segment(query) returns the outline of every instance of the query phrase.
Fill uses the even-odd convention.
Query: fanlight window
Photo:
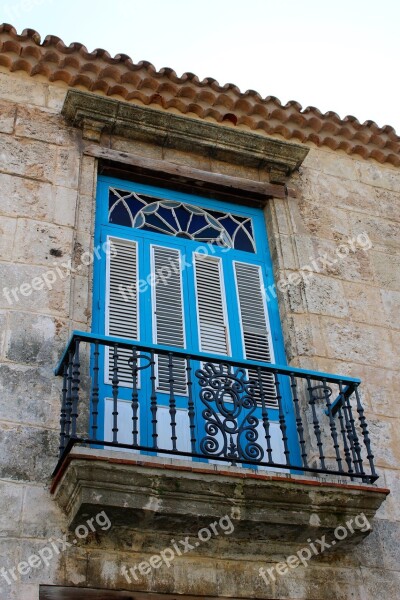
[[[251,218],[233,214],[204,209],[194,205],[172,200],[167,200],[125,191],[109,188],[109,223],[135,228],[217,245],[243,251],[256,252],[252,222]]]

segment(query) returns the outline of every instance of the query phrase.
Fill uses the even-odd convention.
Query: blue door
[[[125,181],[99,177],[96,233],[96,247],[101,248],[100,258],[95,264],[94,303],[94,330],[99,333],[131,339],[143,346],[154,344],[238,360],[244,359],[285,364],[277,301],[263,291],[274,284],[262,210],[235,205]],[[242,423],[236,433],[232,427],[235,410],[235,393],[245,381],[260,378],[260,374],[250,368],[243,372],[205,360],[192,365],[192,391],[196,406],[196,451],[216,458],[229,455],[233,445],[241,445],[241,456],[266,461],[272,456],[258,454],[258,448],[265,445],[261,402],[257,403],[251,414],[256,420]],[[142,352],[137,378],[139,404],[136,441],[142,446],[153,447],[156,438],[158,448],[171,448],[170,397],[173,390],[176,411],[175,446],[178,451],[191,453],[188,407],[187,362],[181,358],[157,357],[154,374],[155,388],[149,375],[148,362]],[[132,374],[129,350],[120,350],[118,357],[119,400],[119,442],[132,444]],[[285,463],[281,432],[279,427],[276,382],[271,374],[265,373],[261,376],[265,411],[268,410],[270,442],[275,462]],[[102,406],[100,417],[105,441],[112,439],[112,356],[106,349],[102,356],[101,392]],[[297,454],[288,390],[282,389],[291,451]],[[218,379],[236,383],[229,391],[225,386],[218,402],[215,397],[212,405],[206,391]],[[157,403],[157,429],[151,419],[155,390]],[[249,422],[256,431],[256,438],[251,436]]]

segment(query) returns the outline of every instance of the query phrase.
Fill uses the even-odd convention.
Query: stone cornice
[[[301,165],[309,150],[306,146],[275,139],[269,137],[174,114],[168,112],[119,101],[89,93],[69,89],[61,112],[68,122],[76,127],[82,128],[84,139],[99,141],[103,132],[135,140],[140,140],[164,147],[168,147],[213,158],[234,164],[269,170],[271,183],[282,181]]]

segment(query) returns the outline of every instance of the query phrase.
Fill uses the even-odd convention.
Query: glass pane
[[[133,192],[109,188],[109,223],[163,233],[167,235],[182,237],[207,243],[221,244],[226,247],[247,252],[255,252],[255,242],[251,218],[218,211],[209,210],[190,204],[143,195]]]

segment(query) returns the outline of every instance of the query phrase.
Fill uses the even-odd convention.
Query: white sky
[[[36,29],[43,38],[48,34],[58,35],[67,44],[76,41],[83,43],[91,51],[96,48],[105,48],[113,56],[119,52],[127,54],[135,61],[148,60],[158,69],[165,66],[173,68],[179,76],[188,70],[202,78],[212,76],[222,85],[228,82],[236,84],[241,90],[254,89],[263,96],[274,95],[284,104],[289,100],[296,100],[304,107],[314,105],[323,112],[331,110],[343,117],[351,113],[362,122],[371,118],[380,126],[390,124],[400,133],[399,90],[400,0],[181,0],[0,0],[0,21],[13,24],[19,33],[26,27]]]

